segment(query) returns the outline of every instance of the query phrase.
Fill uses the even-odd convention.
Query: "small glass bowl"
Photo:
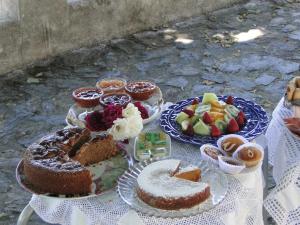
[[[171,140],[170,136],[165,133],[161,131],[158,131],[154,130],[156,131],[152,131],[144,132],[140,133],[138,137],[135,138],[134,149],[134,156],[135,160],[140,161],[141,161],[152,158],[165,158],[170,156],[171,154]]]
[[[100,80],[96,83],[96,87],[99,89],[102,89],[105,94],[112,93],[125,93],[125,87],[127,83],[127,82],[125,79],[121,78],[105,78]]]

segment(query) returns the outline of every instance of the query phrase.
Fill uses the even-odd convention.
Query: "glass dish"
[[[211,190],[211,195],[206,201],[199,204],[191,208],[186,209],[174,210],[164,210],[153,207],[145,203],[139,199],[136,193],[137,183],[137,178],[140,173],[145,167],[153,162],[157,161],[157,159],[150,159],[145,161],[135,164],[126,171],[119,179],[118,183],[117,190],[121,198],[129,205],[134,209],[143,213],[147,215],[152,216],[167,218],[177,218],[184,217],[193,216],[216,207],[224,198],[228,190],[228,180],[225,174],[210,163],[202,160],[196,165],[201,169],[202,177],[202,181],[209,183]],[[186,162],[182,162],[183,167],[190,164]]]
[[[170,136],[161,131],[155,130],[152,131],[142,132],[139,136],[135,138],[134,147],[134,156],[135,160],[140,161],[141,161],[152,158],[162,158],[169,157],[171,154],[171,141]]]

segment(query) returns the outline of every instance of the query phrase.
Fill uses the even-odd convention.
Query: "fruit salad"
[[[244,127],[246,122],[246,118],[244,112],[237,108],[234,104],[234,100],[232,96],[229,96],[225,102],[219,100],[217,96],[213,93],[205,93],[201,103],[198,98],[195,98],[192,103],[184,108],[181,112],[177,114],[176,118],[176,122],[180,125],[183,133],[190,136],[197,135],[203,135],[207,136],[218,137],[225,134],[235,133],[239,131]]]

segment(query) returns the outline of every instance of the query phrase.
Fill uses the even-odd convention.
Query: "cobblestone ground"
[[[89,48],[82,48],[38,63],[23,70],[17,70],[0,77],[0,153],[0,224],[7,225],[15,224],[18,216],[30,198],[30,194],[20,188],[16,182],[14,172],[26,146],[38,138],[50,132],[65,126],[64,120],[68,109],[72,104],[70,94],[73,89],[82,86],[93,86],[98,79],[105,76],[116,76],[125,75],[131,79],[152,79],[162,88],[166,101],[174,101],[201,94],[207,91],[215,92],[219,94],[231,94],[254,100],[260,104],[270,113],[284,92],[287,81],[299,71],[300,51],[300,3],[284,2],[277,3],[256,0],[206,15],[170,24],[161,28],[132,35],[123,39],[114,40],[107,44]],[[38,217],[34,216],[29,224],[44,224]],[[271,189],[273,183],[270,175],[269,184]]]

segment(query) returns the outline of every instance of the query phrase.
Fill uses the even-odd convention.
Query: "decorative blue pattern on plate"
[[[204,144],[209,143],[216,145],[216,142],[218,138],[214,138],[210,136],[201,136],[199,135],[189,136],[182,133],[180,126],[175,120],[177,114],[182,111],[183,108],[191,104],[194,98],[190,98],[185,100],[180,101],[170,106],[167,110],[163,111],[160,120],[160,124],[163,130],[172,137],[182,142],[194,144],[199,146]],[[246,124],[241,131],[235,133],[241,135],[250,141],[263,133],[266,129],[268,125],[269,121],[267,114],[263,108],[254,102],[237,97],[233,97],[234,99],[234,105],[245,113],[247,120]],[[227,101],[226,100],[228,96],[218,96],[219,100]],[[202,96],[198,98],[202,101]]]

